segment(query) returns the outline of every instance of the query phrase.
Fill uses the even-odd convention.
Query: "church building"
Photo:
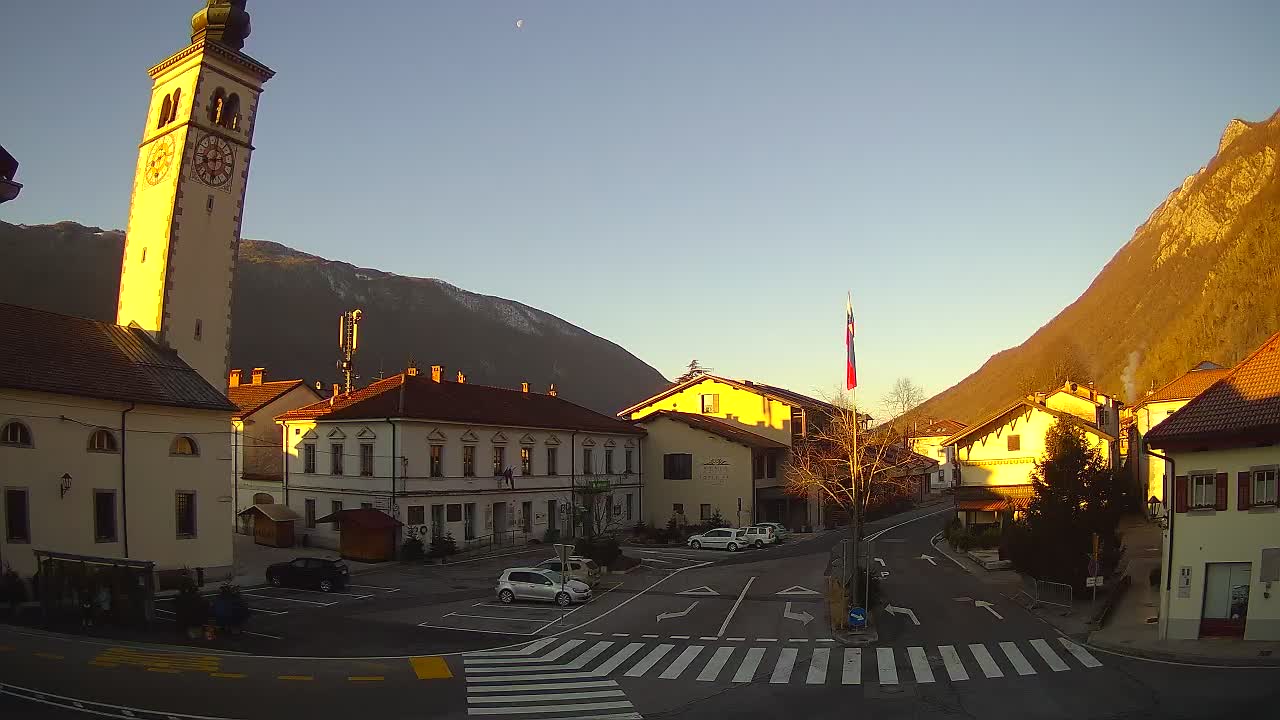
[[[244,0],[211,0],[192,18],[190,43],[149,70],[153,87],[140,140],[121,273],[116,323],[61,315],[19,306],[0,305],[0,427],[0,487],[3,509],[0,561],[27,579],[37,570],[37,555],[50,553],[154,563],[154,570],[202,569],[206,581],[229,576],[232,568],[231,420],[238,407],[227,398],[232,291],[259,94],[273,71],[241,51],[250,26]]]

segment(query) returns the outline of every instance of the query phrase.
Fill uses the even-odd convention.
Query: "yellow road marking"
[[[313,680],[313,676],[297,675],[281,675],[276,677],[278,680],[301,681],[309,681]]]
[[[37,652],[33,654],[38,657],[49,659],[57,660],[61,660],[65,659],[63,655],[53,653],[45,652]]]
[[[4,645],[0,645],[0,652],[4,652],[11,651],[14,649],[12,646]]]
[[[95,660],[101,662],[139,666],[148,668],[157,667],[209,672],[220,670],[220,657],[209,655],[190,655],[181,653],[151,652],[141,652],[130,648],[112,647],[101,653]]]
[[[445,679],[454,677],[444,659],[438,656],[410,657],[409,661],[418,679]]]
[[[99,667],[114,668],[119,666],[115,663],[94,660],[87,663],[93,666]]]
[[[385,676],[348,676],[348,681],[381,681],[385,680]]]
[[[173,674],[178,674],[182,672],[181,670],[171,668],[161,667],[147,667],[145,671]]]
[[[244,673],[236,673],[214,672],[209,673],[209,676],[216,678],[241,679],[248,676]]]

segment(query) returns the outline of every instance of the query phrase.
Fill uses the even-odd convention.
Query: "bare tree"
[[[895,382],[886,395],[882,398],[882,402],[891,418],[901,417],[922,403],[925,398],[923,389],[907,377],[900,377]]]

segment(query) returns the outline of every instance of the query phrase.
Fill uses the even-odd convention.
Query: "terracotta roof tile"
[[[408,418],[446,422],[642,435],[644,431],[628,422],[602,415],[558,397],[544,394],[466,383],[432,381],[428,376],[411,376],[401,373],[347,394],[338,396],[331,405],[328,399],[278,415],[277,420],[339,420],[397,418]]]
[[[1154,428],[1147,435],[1148,442],[1158,448],[1183,442],[1261,437],[1273,439],[1280,430],[1280,333],[1276,333],[1228,373]]]
[[[1213,369],[1194,369],[1160,387],[1151,394],[1141,399],[1134,407],[1139,407],[1148,403],[1178,400],[1186,400],[1198,396],[1214,383],[1231,373],[1230,369],[1215,368]]]
[[[709,432],[732,442],[757,449],[786,449],[788,446],[718,419],[696,414],[663,410],[648,415],[635,422],[644,424],[663,417],[678,421],[692,428]]]
[[[618,416],[625,416],[642,407],[650,405],[683,389],[709,379],[763,395],[791,405],[832,413],[837,409],[829,403],[786,389],[748,380],[737,380],[705,372],[682,383],[674,383],[662,391],[618,412]]]
[[[233,414],[233,418],[238,420],[251,415],[300,385],[305,385],[304,380],[287,380],[260,383],[256,384],[242,384],[228,389],[227,395],[231,402],[238,407],[238,411]]]
[[[1031,484],[1008,486],[962,486],[956,489],[956,508],[962,510],[977,510],[996,511],[1008,509],[1026,510],[1030,502],[1034,497],[1034,488]]]
[[[221,391],[208,383],[172,350],[161,346],[143,330],[100,321],[48,312],[16,305],[0,304],[0,347],[6,348],[0,355],[0,387],[157,405],[231,411],[236,409]]]

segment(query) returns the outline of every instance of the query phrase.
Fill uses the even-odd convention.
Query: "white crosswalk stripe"
[[[463,655],[471,714],[512,715],[527,713],[542,718],[562,720],[568,711],[583,717],[640,717],[613,677],[644,678],[706,683],[752,683],[766,666],[769,684],[824,685],[837,682],[844,685],[917,683],[926,684],[940,682],[935,667],[944,668],[949,682],[1020,677],[1101,667],[1101,663],[1082,646],[1058,637],[1063,653],[1047,639],[1034,639],[969,644],[967,654],[953,645],[874,648],[874,661],[863,662],[863,648],[840,648],[835,659],[831,647],[735,644],[715,646],[552,638],[553,642],[539,641],[515,650],[487,651]],[[840,668],[838,673],[829,672],[834,663]],[[615,708],[609,703],[626,703]]]

